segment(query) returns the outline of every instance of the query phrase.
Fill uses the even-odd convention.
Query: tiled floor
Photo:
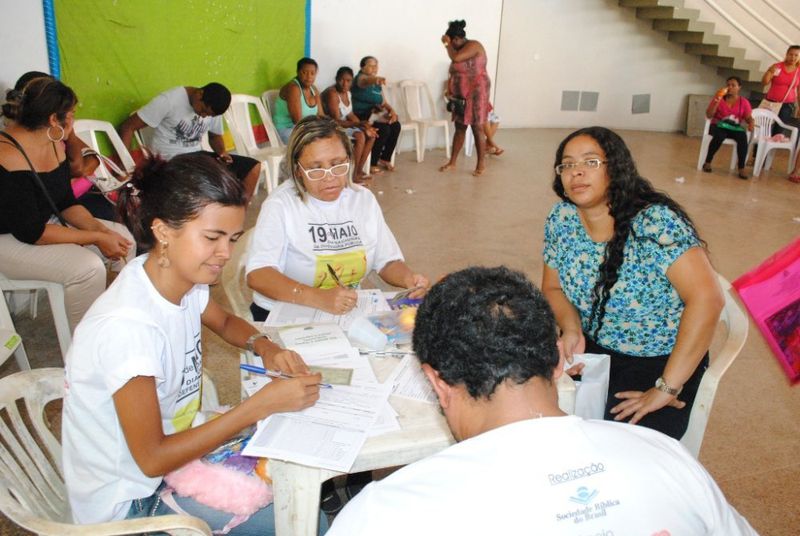
[[[490,158],[487,172],[478,179],[469,174],[475,159],[461,159],[458,170],[441,175],[437,170],[444,160],[444,150],[427,151],[425,163],[414,163],[411,151],[398,156],[398,171],[376,178],[371,185],[410,265],[433,278],[468,265],[507,265],[524,271],[538,283],[541,276],[541,253],[544,219],[556,198],[550,188],[555,147],[569,131],[561,129],[501,130],[497,141],[507,150],[503,156]],[[753,324],[743,352],[721,382],[700,458],[731,501],[762,535],[787,536],[800,534],[800,514],[795,502],[800,494],[800,388],[791,388]],[[730,148],[725,146],[715,160],[715,171],[709,175],[695,170],[699,140],[678,134],[622,131],[642,174],[681,203],[694,219],[709,249],[715,268],[731,281],[800,234],[800,192],[800,186],[785,181],[786,157],[776,157],[775,172],[765,174],[761,179],[740,180],[726,170]],[[210,334],[204,339],[207,366],[216,382],[223,402],[235,402],[239,395],[236,355]],[[49,320],[46,314],[33,322],[21,319],[17,326],[29,342],[35,366],[61,364],[51,338]],[[259,207],[255,205],[248,214],[249,225],[254,222]],[[11,362],[0,369],[0,375],[17,369]],[[219,287],[213,293],[224,303]]]

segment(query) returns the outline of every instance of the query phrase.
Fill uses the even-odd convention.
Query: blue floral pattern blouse
[[[701,245],[691,227],[680,217],[664,205],[653,205],[646,208],[634,217],[624,251],[624,261],[620,268],[618,280],[611,290],[602,327],[596,342],[602,346],[621,353],[645,357],[670,354],[675,343],[684,304],[666,276],[667,270],[676,259],[689,249]],[[561,285],[566,296],[579,312],[584,333],[593,335],[596,322],[589,324],[592,305],[592,291],[597,280],[599,267],[604,257],[606,242],[593,242],[581,223],[575,205],[561,201],[554,206],[546,221],[543,258],[546,264],[558,272]]]

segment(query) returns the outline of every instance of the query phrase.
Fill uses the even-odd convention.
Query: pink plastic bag
[[[85,177],[80,177],[72,180],[71,185],[75,199],[79,198],[90,190],[93,185],[89,179]]]
[[[800,238],[772,256],[759,266],[736,280],[733,284],[756,324],[792,383],[800,382]]]

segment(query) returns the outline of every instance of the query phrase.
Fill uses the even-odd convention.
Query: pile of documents
[[[260,422],[257,431],[244,451],[246,455],[277,459],[344,472],[349,470],[368,437],[402,429],[397,414],[389,403],[390,394],[431,403],[437,402],[415,356],[408,353],[400,361],[394,357],[381,358],[397,361],[397,366],[383,383],[378,381],[367,356],[352,346],[342,330],[342,322],[282,328],[279,332],[282,346],[297,352],[312,369],[323,374],[322,382],[331,384],[332,388],[320,390],[320,397],[315,405],[300,412],[275,414]],[[257,376],[245,382],[245,389],[251,394],[269,382],[270,378]],[[269,318],[276,314],[274,309]]]

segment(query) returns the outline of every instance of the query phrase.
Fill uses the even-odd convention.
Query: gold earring
[[[158,261],[158,265],[162,268],[165,269],[170,267],[170,261],[167,256],[167,252],[168,242],[162,240],[160,243],[161,247]]]

